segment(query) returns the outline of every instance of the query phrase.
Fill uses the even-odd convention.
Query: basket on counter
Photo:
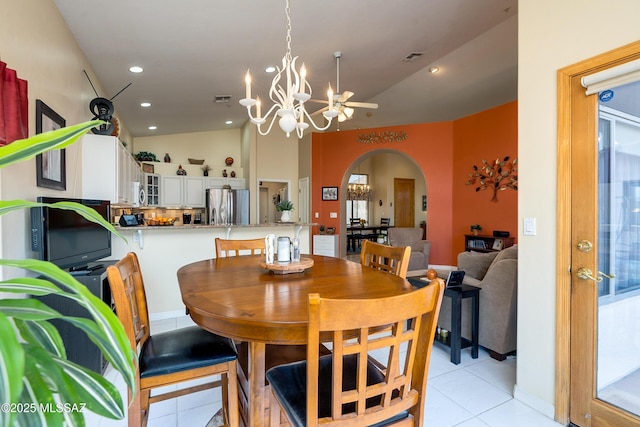
[[[204,159],[196,159],[188,158],[188,160],[189,164],[196,165],[202,165],[204,163]]]

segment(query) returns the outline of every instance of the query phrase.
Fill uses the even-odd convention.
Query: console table
[[[461,308],[463,298],[472,298],[472,324],[471,355],[474,359],[478,358],[479,311],[479,293],[481,288],[464,284],[459,287],[446,287],[444,291],[444,296],[451,298],[451,327],[449,344],[451,353],[451,362],[457,365],[461,360],[462,339],[461,334],[461,327],[462,323],[461,318],[462,311]],[[415,287],[421,287],[425,286],[429,283],[422,280],[418,277],[408,277],[407,280]]]

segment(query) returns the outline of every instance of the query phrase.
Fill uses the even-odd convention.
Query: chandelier
[[[365,184],[349,184],[347,190],[347,196],[348,200],[366,200],[370,201],[372,196],[370,186]]]
[[[304,130],[309,127],[309,122],[316,130],[326,130],[331,124],[332,119],[339,114],[333,103],[333,93],[330,87],[327,94],[329,105],[328,110],[322,113],[328,122],[324,127],[317,125],[306,110],[303,104],[311,98],[312,89],[306,79],[306,69],[303,62],[299,73],[296,69],[295,64],[298,57],[292,57],[291,50],[291,33],[290,0],[286,0],[285,12],[287,22],[286,33],[287,49],[282,61],[282,68],[278,67],[276,76],[272,80],[269,96],[274,104],[263,117],[261,113],[261,102],[259,98],[255,99],[251,98],[251,77],[248,70],[245,76],[246,91],[245,98],[238,102],[246,108],[250,121],[258,126],[259,133],[264,136],[269,133],[277,117],[280,128],[285,132],[288,138],[293,131],[297,133],[298,138],[302,138]],[[262,127],[270,119],[267,130],[263,132]],[[256,113],[253,117],[251,109],[256,106]],[[286,82],[280,82],[286,76]]]

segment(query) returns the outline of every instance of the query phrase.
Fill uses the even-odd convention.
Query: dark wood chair
[[[356,246],[359,247],[361,246],[361,243],[364,236],[362,230],[352,229],[348,235],[348,239],[351,243],[351,248],[355,251]],[[355,228],[361,225],[359,218],[350,218],[350,227]]]
[[[247,254],[256,255],[264,255],[266,246],[264,238],[237,240],[224,239],[216,238],[215,241],[216,258],[224,256],[236,256],[240,255],[239,251],[248,252]]]
[[[424,409],[429,363],[444,286],[442,279],[436,279],[427,286],[414,292],[392,297],[353,300],[347,299],[325,299],[316,294],[309,294],[308,356],[306,361],[275,367],[265,374],[271,385],[271,406],[280,405],[281,413],[272,410],[271,425],[278,426],[283,412],[289,425],[296,427],[325,425],[340,426],[391,425],[420,426],[424,424]],[[320,356],[317,351],[319,341],[329,336],[333,343],[333,355]],[[402,355],[405,347],[406,355]]]
[[[362,249],[360,255],[360,262],[362,265],[381,270],[406,278],[411,250],[411,246],[402,247],[390,246],[376,243],[371,241],[365,240],[362,245]]]
[[[107,267],[107,275],[117,314],[127,334],[132,351],[136,358],[136,390],[128,390],[130,406],[128,412],[128,427],[146,426],[149,413],[149,404],[215,387],[222,386],[224,420],[227,426],[235,427],[239,425],[237,366],[237,355],[235,346],[232,340],[208,332],[196,326],[183,328],[154,335],[151,335],[144,282],[136,253],[130,253],[114,265]],[[210,382],[151,396],[151,390],[184,382],[219,375],[221,379]],[[136,397],[131,401],[133,393]]]

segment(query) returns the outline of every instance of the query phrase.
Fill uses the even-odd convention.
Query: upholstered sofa
[[[458,254],[457,269],[466,271],[463,283],[481,288],[479,303],[479,345],[487,349],[495,360],[503,360],[516,349],[517,325],[516,321],[517,295],[517,244],[501,251],[488,253],[466,252]],[[467,298],[462,300],[462,327],[461,334],[463,338],[471,339],[471,300]],[[451,299],[444,297],[442,303],[438,323],[440,327],[450,331],[451,324]]]
[[[392,227],[387,230],[389,243],[392,246],[411,246],[411,254],[408,269],[408,271],[417,270],[423,270],[428,268],[430,248],[430,242],[427,240],[422,240],[423,229],[419,228],[406,228]]]

